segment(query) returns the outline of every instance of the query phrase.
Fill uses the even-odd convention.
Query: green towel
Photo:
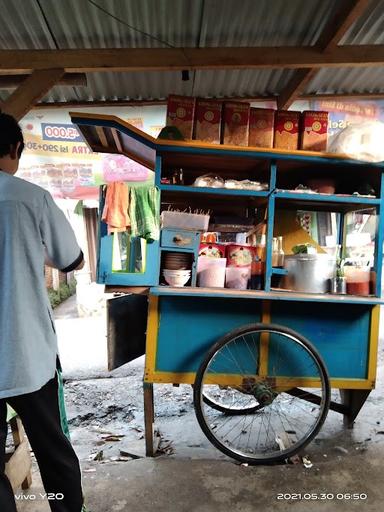
[[[8,422],[12,419],[17,416],[17,414],[7,403],[7,414],[6,421]]]
[[[152,242],[159,239],[160,235],[160,192],[155,186],[145,186],[143,187],[132,187],[130,190],[130,201],[129,214],[131,221],[131,237],[142,237],[149,242]]]

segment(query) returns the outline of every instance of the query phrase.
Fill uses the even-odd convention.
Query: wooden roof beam
[[[171,71],[187,69],[242,69],[285,68],[297,69],[305,68],[342,67],[366,67],[384,65],[384,45],[348,45],[336,47],[332,52],[323,52],[314,46],[300,47],[248,47],[192,48],[96,49],[62,50],[0,50],[0,74],[21,74],[30,73],[34,70],[45,70],[54,68],[59,63],[67,73],[126,71]]]
[[[22,82],[18,88],[12,93],[6,101],[1,104],[1,109],[2,111],[12,115],[19,121],[60,79],[64,73],[64,69],[48,69],[46,70],[36,70]]]
[[[316,47],[319,51],[326,52],[331,52],[336,49],[339,42],[353,24],[362,14],[369,4],[370,0],[344,0],[344,2],[339,2],[340,7],[330,19],[319,38]],[[278,101],[278,109],[287,109],[299,96],[305,89],[307,85],[317,73],[317,69],[299,69],[294,75],[280,94]]]
[[[56,85],[61,86],[77,86],[75,87],[83,86],[87,86],[87,77],[85,73],[65,73],[62,77],[57,83]],[[16,88],[30,75],[0,75],[0,89],[9,89]]]

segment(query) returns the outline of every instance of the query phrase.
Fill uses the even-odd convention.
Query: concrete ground
[[[137,511],[179,512],[188,511],[205,512],[227,510],[246,512],[254,511],[289,510],[294,506],[298,512],[310,510],[333,511],[362,510],[377,512],[383,509],[384,489],[382,483],[384,452],[384,362],[382,345],[380,351],[377,389],[373,391],[357,419],[354,429],[344,431],[341,416],[331,411],[322,430],[306,451],[313,467],[305,468],[303,464],[265,467],[251,467],[238,464],[218,452],[206,439],[198,425],[194,414],[190,386],[173,387],[169,385],[155,386],[156,427],[160,436],[160,456],[154,459],[144,458],[142,385],[143,357],[111,373],[106,372],[105,319],[103,315],[87,318],[78,318],[73,297],[55,311],[57,329],[66,385],[66,400],[72,440],[82,465],[85,497],[90,512]],[[39,497],[43,491],[36,466],[34,466],[33,485],[27,493],[18,493],[18,512],[49,512],[48,502]]]

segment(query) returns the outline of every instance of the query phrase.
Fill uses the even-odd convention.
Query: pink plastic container
[[[214,258],[203,256],[198,257],[197,276],[197,285],[200,287],[214,287],[223,288],[225,283],[226,262],[226,258]]]
[[[251,266],[246,267],[227,267],[226,272],[226,288],[230,288],[234,289],[243,290],[247,289],[250,281],[251,275]]]

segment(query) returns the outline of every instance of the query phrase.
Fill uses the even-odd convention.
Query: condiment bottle
[[[278,265],[279,254],[278,249],[278,238],[274,237],[273,236],[272,253],[272,267],[277,267]]]
[[[285,255],[283,249],[283,238],[284,237],[280,236],[278,238],[278,259],[277,266],[282,268],[284,265],[284,259]]]
[[[256,245],[256,255],[259,260],[263,262],[265,262],[265,252],[266,238],[265,234],[262,234],[258,239]]]

